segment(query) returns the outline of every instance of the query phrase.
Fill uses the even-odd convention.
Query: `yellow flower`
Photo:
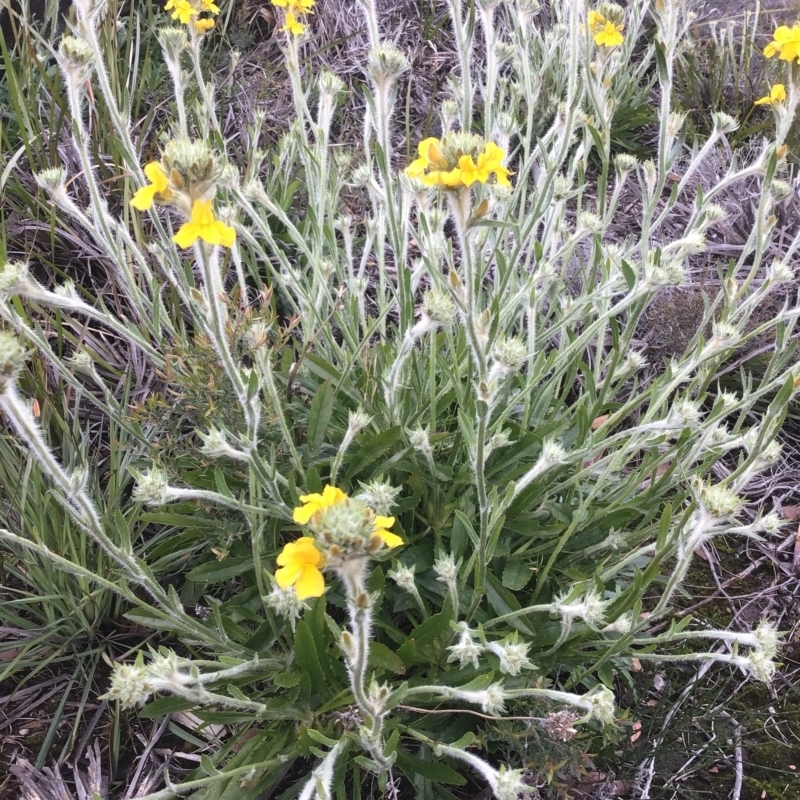
[[[202,10],[207,11],[211,13],[216,15],[220,13],[220,7],[214,3],[213,0],[201,0]]]
[[[191,221],[183,224],[173,239],[181,248],[188,248],[200,239],[212,245],[222,245],[226,247],[232,247],[235,240],[235,233],[234,229],[215,219],[210,200],[195,200],[191,212]]]
[[[440,186],[448,188],[470,187],[474,182],[486,183],[492,175],[496,175],[498,184],[510,187],[508,177],[511,173],[501,164],[506,154],[501,148],[492,142],[487,143],[477,155],[477,163],[471,154],[455,151],[458,158],[458,164],[449,163],[443,151],[443,143],[435,138],[428,138],[419,143],[418,149],[419,157],[404,170],[409,177],[417,178],[426,186]]]
[[[389,549],[405,544],[399,535],[393,533],[388,530],[395,522],[395,518],[376,515],[375,520],[375,529],[372,534],[379,537]]]
[[[168,0],[164,10],[168,11],[172,10],[172,19],[176,19],[184,24],[188,24],[193,16],[196,16],[200,13],[190,4],[189,0]]]
[[[277,563],[280,567],[275,573],[275,579],[279,586],[284,589],[293,586],[299,600],[322,596],[325,588],[324,578],[320,568],[324,565],[324,556],[317,548],[312,537],[303,537],[293,542],[287,543],[277,558]]]
[[[773,35],[773,41],[766,46],[763,52],[765,57],[769,58],[778,55],[781,60],[792,61],[796,59],[800,62],[800,23],[796,23],[790,28],[784,25],[777,28]]]
[[[285,25],[279,30],[282,32],[286,32],[295,35],[300,35],[304,33],[306,29],[306,25],[298,21],[293,13],[286,13],[285,20]]]
[[[161,195],[160,200],[167,200],[170,194],[169,185],[169,179],[158,162],[151,162],[145,166],[144,172],[150,183],[150,184],[140,188],[136,192],[130,202],[131,206],[140,211],[149,210],[152,206],[156,195]]]
[[[308,523],[314,513],[325,509],[335,504],[348,499],[347,495],[339,489],[329,485],[326,485],[322,493],[314,493],[300,496],[300,500],[304,505],[300,507],[296,507],[293,512],[293,520],[297,523],[303,525]]]
[[[215,24],[214,20],[205,18],[193,21],[193,25],[196,31],[202,34],[213,28]]]
[[[326,485],[321,493],[314,493],[300,496],[300,500],[303,505],[294,509],[293,514],[293,519],[297,524],[305,525],[309,523],[317,512],[321,512],[339,503],[349,501],[348,495],[341,490],[330,485]],[[389,531],[395,522],[395,518],[377,515],[374,519],[374,527],[372,531],[372,536],[378,536],[388,548],[392,548],[405,544],[400,536]]]
[[[625,39],[621,33],[624,27],[621,23],[616,25],[610,21],[606,21],[601,29],[593,34],[594,42],[598,45],[610,48],[618,46],[622,44]]]
[[[486,183],[492,174],[497,175],[498,183],[504,186],[511,187],[507,176],[511,173],[501,164],[505,154],[503,150],[492,142],[488,142],[483,152],[478,155],[477,165],[470,155],[461,156],[459,162],[461,182],[466,186],[470,186],[475,182]]]
[[[479,167],[483,162],[483,165],[488,171],[496,176],[498,184],[505,187],[510,188],[511,184],[508,178],[512,173],[502,165],[505,158],[505,151],[493,142],[488,142],[483,152],[479,157]],[[485,155],[486,160],[481,162]]]
[[[439,185],[452,188],[462,185],[461,178],[461,170],[457,167],[448,170],[448,164],[442,155],[441,148],[442,144],[440,140],[432,136],[421,141],[418,147],[418,158],[407,167],[406,174],[410,177],[419,178],[426,186],[434,186]]]
[[[761,98],[755,101],[755,105],[774,105],[783,102],[787,99],[787,94],[784,85],[779,83],[772,86],[769,95]]]
[[[275,6],[283,8],[292,13],[297,14],[303,14],[312,13],[312,10],[315,4],[315,0],[271,0],[272,4]]]
[[[441,186],[448,188],[457,188],[463,185],[460,167],[448,171],[444,170],[434,170],[425,175],[420,176],[420,179],[423,184],[430,187]]]
[[[421,177],[429,167],[439,168],[446,165],[441,156],[440,151],[441,141],[433,137],[429,137],[419,143],[418,148],[418,153],[419,157],[406,168],[406,174],[410,177]]]

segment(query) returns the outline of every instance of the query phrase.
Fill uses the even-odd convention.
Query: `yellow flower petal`
[[[150,209],[153,205],[156,188],[154,185],[150,184],[137,190],[130,201],[130,205],[140,211],[144,211]]]
[[[341,490],[330,485],[326,485],[323,490],[322,499],[326,507],[342,501],[348,499],[348,496]]]
[[[418,146],[418,153],[419,157],[427,162],[428,160],[428,154],[431,147],[435,148],[437,152],[440,145],[440,140],[434,137],[428,137],[420,142]]]
[[[325,589],[324,576],[317,567],[308,565],[304,567],[300,575],[295,584],[295,590],[298,600],[303,600],[314,597],[318,597],[323,594]]]
[[[277,584],[282,588],[287,588],[295,583],[298,579],[301,573],[307,567],[303,564],[298,562],[276,570],[275,577]]]
[[[323,500],[323,495],[320,493],[310,493],[312,494],[302,495],[298,497],[302,503],[321,503]]]
[[[602,29],[594,35],[594,40],[597,45],[604,46],[610,48],[618,46],[622,44],[624,40],[621,32],[623,25],[615,25],[611,22],[607,21]]]
[[[165,191],[169,186],[169,181],[168,177],[158,162],[149,162],[144,168],[144,172],[149,181],[153,184],[156,192],[160,193]]]
[[[202,226],[207,226],[214,222],[214,216],[210,200],[195,200],[191,212],[191,221],[197,225]]]
[[[446,169],[449,165],[441,153],[441,141],[435,138],[429,138],[421,142],[420,149],[424,143],[426,146],[426,151],[419,154],[427,158],[431,167],[438,170]]]
[[[287,32],[293,35],[301,35],[306,30],[306,25],[298,21],[293,13],[287,12],[285,18],[285,25],[281,28],[281,32]]]
[[[200,237],[200,227],[196,224],[192,222],[188,222],[183,224],[177,233],[173,236],[173,240],[181,249],[189,249]]]
[[[389,529],[394,525],[395,521],[395,517],[388,517],[376,515],[375,520],[375,528],[385,529]]]
[[[418,158],[411,163],[406,169],[405,172],[409,177],[418,177],[422,175],[428,167],[429,165],[427,158]]]
[[[373,533],[376,535],[391,549],[405,544],[402,538],[398,535],[385,530],[377,530]]]

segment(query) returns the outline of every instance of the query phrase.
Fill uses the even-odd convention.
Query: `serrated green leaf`
[[[389,648],[379,642],[372,642],[370,646],[369,657],[369,666],[388,670],[396,674],[404,674],[406,670],[404,662],[398,655]]]

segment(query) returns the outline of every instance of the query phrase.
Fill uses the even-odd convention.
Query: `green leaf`
[[[386,646],[377,641],[370,644],[369,659],[369,667],[385,669],[396,674],[404,674],[406,670],[406,666],[402,658]]]
[[[415,657],[416,645],[414,639],[410,637],[396,652],[397,656],[399,657],[407,669],[412,667],[415,661]]]
[[[158,630],[185,632],[184,627],[180,622],[173,619],[166,614],[158,611],[141,608],[134,611],[125,612],[124,617],[129,620],[143,626]]]
[[[215,482],[218,492],[224,496],[232,500],[236,500],[235,496],[232,493],[229,488],[223,471],[219,468],[215,468],[214,473]]]
[[[466,780],[457,772],[441,762],[423,760],[398,747],[396,754],[396,762],[401,770],[405,773],[407,778],[413,782],[418,775],[436,782],[461,786],[466,784]]]
[[[428,619],[424,621],[412,631],[411,637],[414,641],[417,650],[424,648],[432,644],[441,638],[444,632],[449,630],[449,623],[453,616],[451,605],[448,599],[442,612],[432,616]]]
[[[486,588],[488,601],[498,616],[519,610],[521,606],[514,596],[497,579],[492,572],[488,572]],[[508,621],[508,624],[520,631],[529,635],[534,633],[528,624],[521,618],[515,618]]]
[[[191,581],[198,582],[220,582],[241,574],[253,568],[253,557],[228,558],[221,561],[214,561],[199,565],[187,573],[186,578]]]
[[[312,691],[316,691],[326,698],[330,696],[330,692],[327,686],[327,681],[322,669],[319,656],[317,652],[313,637],[305,621],[300,621],[297,625],[294,639],[295,649],[295,659],[298,667],[310,680]]]
[[[275,675],[273,679],[273,684],[280,688],[292,688],[300,684],[301,679],[301,675],[292,672],[284,671]]]
[[[307,453],[312,456],[316,454],[324,441],[334,408],[335,393],[331,381],[327,380],[320,388],[315,395],[310,405],[307,435]]]
[[[503,586],[513,591],[519,591],[528,583],[531,577],[532,573],[529,567],[517,560],[508,560],[503,571],[502,580]]]
[[[160,697],[145,705],[138,713],[139,718],[156,718],[193,708],[195,704],[193,701],[177,697]]]
[[[350,481],[387,451],[399,440],[402,430],[400,426],[395,426],[367,439],[360,447],[350,462],[348,471],[346,475],[346,481]]]

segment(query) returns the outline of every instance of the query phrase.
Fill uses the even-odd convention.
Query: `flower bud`
[[[52,167],[41,171],[35,175],[35,179],[39,187],[51,193],[63,191],[65,187],[65,178],[63,168],[59,167]]]
[[[713,519],[723,521],[732,517],[741,509],[743,502],[739,496],[723,485],[706,483],[698,478],[693,478],[692,484],[698,503]]]
[[[452,99],[447,99],[442,103],[441,112],[442,123],[444,132],[450,131],[458,118],[460,113],[458,103]]]
[[[29,269],[27,263],[20,261],[8,262],[0,268],[0,297],[6,297],[10,295],[18,294],[22,292],[26,284],[29,284]]]
[[[502,642],[490,642],[485,647],[486,651],[490,652],[497,656],[500,662],[499,667],[502,673],[516,676],[524,669],[533,669],[534,665],[527,656],[530,645],[518,641],[518,637],[516,633]]]
[[[405,54],[390,44],[382,43],[370,51],[367,57],[367,69],[377,86],[383,88],[393,82],[401,75],[409,69],[410,64]]]
[[[154,506],[163,505],[167,500],[168,479],[166,472],[158,468],[153,467],[137,476],[137,480],[132,495],[135,502],[139,502]]]
[[[27,354],[25,349],[16,336],[8,332],[0,330],[0,392],[5,391],[7,386],[15,382],[25,364]]]
[[[389,515],[396,504],[396,499],[402,490],[402,487],[394,487],[389,483],[379,478],[367,483],[361,483],[361,491],[356,497],[374,510],[379,515]]]
[[[169,141],[164,149],[162,160],[167,174],[180,190],[183,186],[197,187],[197,191],[202,192],[206,184],[214,178],[216,170],[214,156],[208,144],[204,141],[182,138]],[[177,172],[178,180],[174,180]]]
[[[387,573],[388,577],[393,580],[400,589],[412,594],[417,594],[417,589],[414,574],[415,571],[413,565],[410,567],[398,562],[397,566],[392,570]]]
[[[615,158],[615,165],[617,172],[621,177],[625,176],[630,172],[635,170],[639,163],[636,157],[630,154],[624,153],[620,153]]]
[[[408,433],[409,442],[413,448],[422,454],[427,458],[433,457],[433,450],[430,443],[427,429],[417,428]]]
[[[599,686],[583,697],[591,704],[590,716],[594,719],[598,720],[601,724],[614,724],[615,700],[613,692],[605,686]]]
[[[766,280],[772,283],[785,283],[792,282],[795,276],[793,270],[784,261],[774,260],[767,270]]]
[[[739,128],[739,122],[732,116],[724,112],[719,111],[712,114],[713,125],[716,133],[721,134],[731,133]]]
[[[159,28],[157,33],[157,37],[164,53],[165,59],[179,64],[181,54],[189,48],[189,41],[184,27],[170,26]]]
[[[339,76],[327,69],[320,70],[317,80],[318,88],[320,95],[327,98],[329,102],[334,102],[338,96],[345,90],[345,83]]]
[[[423,315],[438,326],[449,327],[456,321],[457,315],[457,310],[455,305],[449,294],[432,288],[425,296],[423,300],[422,309]]]
[[[289,621],[293,631],[295,630],[296,622],[307,607],[307,602],[298,599],[296,590],[293,586],[283,589],[276,584],[265,600],[267,606],[271,609],[279,616]]]
[[[67,80],[73,88],[82,86],[92,74],[95,57],[95,54],[91,47],[85,40],[69,35],[62,38],[59,50],[59,64]]]

